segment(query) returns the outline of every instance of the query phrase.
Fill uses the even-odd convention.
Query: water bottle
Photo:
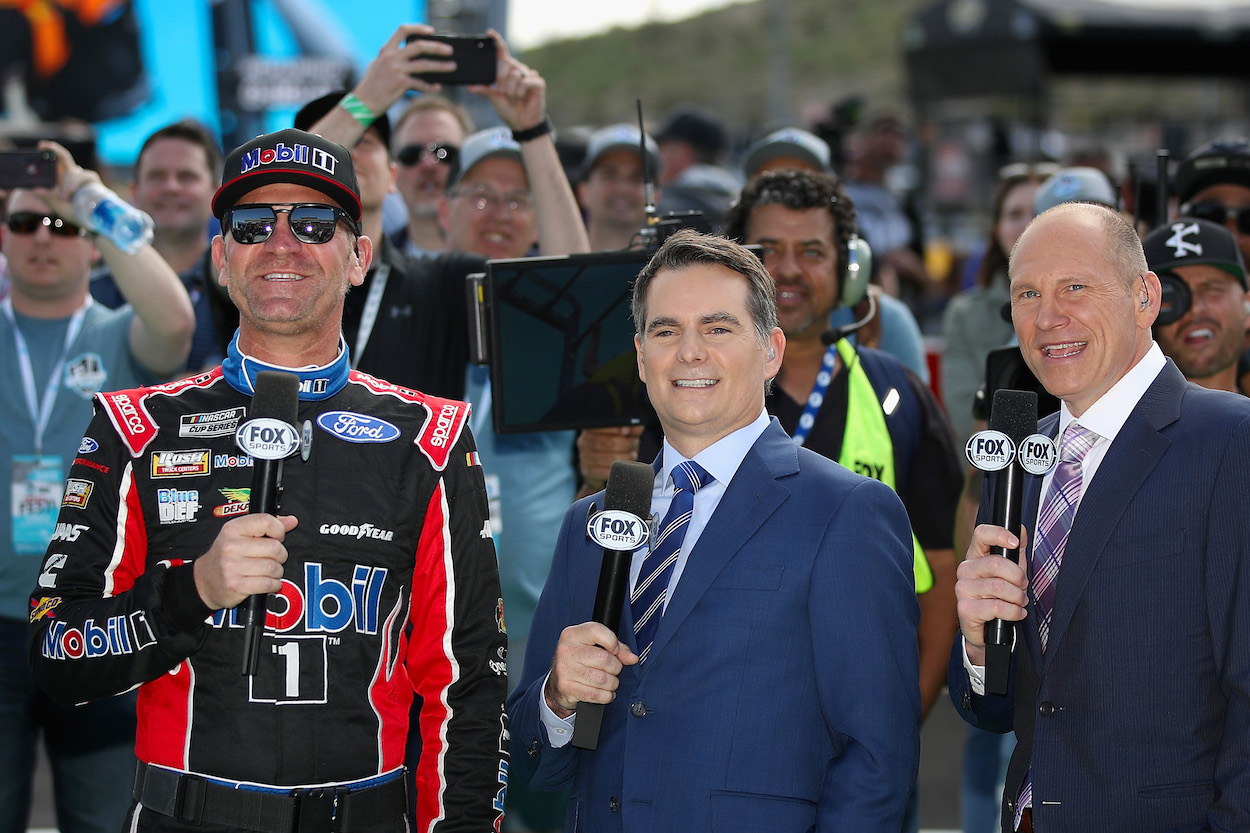
[[[73,194],[72,203],[79,220],[92,230],[106,237],[125,253],[134,255],[145,245],[150,244],[153,238],[153,222],[150,216],[121,199],[118,195],[100,183],[91,182],[78,188]]]

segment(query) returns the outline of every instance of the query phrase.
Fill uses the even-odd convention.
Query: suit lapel
[[[1045,664],[1052,661],[1098,560],[1125,511],[1171,443],[1160,431],[1179,417],[1181,398],[1186,381],[1171,361],[1147,390],[1109,448],[1093,480],[1084,491],[1064,554],[1057,586]]]
[[[639,676],[645,673],[727,564],[760,527],[790,495],[790,490],[777,482],[777,477],[798,471],[797,447],[774,420],[747,453],[690,554],[658,629],[650,654],[651,660],[639,670]]]

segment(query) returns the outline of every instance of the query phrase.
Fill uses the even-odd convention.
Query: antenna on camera
[[[654,195],[654,174],[649,163],[649,157],[646,145],[646,136],[641,101],[640,97],[636,102],[637,115],[639,130],[639,141],[640,157],[642,161],[645,202],[645,211],[647,219],[647,225],[653,225],[656,221],[656,209]]]

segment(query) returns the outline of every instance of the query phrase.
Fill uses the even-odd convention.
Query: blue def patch
[[[382,443],[394,441],[400,437],[400,430],[392,424],[383,420],[358,413],[342,411],[331,411],[320,415],[317,419],[317,424],[325,431],[346,441],[358,443]]]

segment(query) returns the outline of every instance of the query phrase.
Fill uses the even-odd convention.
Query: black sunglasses
[[[1217,202],[1196,202],[1181,207],[1180,214],[1186,216],[1211,222],[1223,226],[1230,220],[1235,220],[1237,229],[1244,234],[1250,234],[1250,207],[1244,208],[1231,208]]]
[[[342,219],[359,235],[359,230],[350,216],[339,207],[320,203],[286,205],[248,204],[236,206],[227,211],[225,220],[235,241],[241,244],[258,244],[267,241],[272,234],[276,225],[278,213],[286,213],[291,231],[300,242],[311,244],[320,244],[328,242],[334,237],[337,222]]]
[[[7,225],[10,231],[17,234],[34,234],[40,226],[46,227],[52,235],[69,238],[82,236],[86,235],[86,230],[57,216],[43,214],[31,211],[20,211],[10,214],[7,220]]]
[[[426,144],[409,144],[399,149],[396,153],[396,159],[400,165],[413,166],[419,163],[424,155],[428,153],[438,162],[450,165],[457,162],[459,151],[458,147],[437,143],[430,143]]]

